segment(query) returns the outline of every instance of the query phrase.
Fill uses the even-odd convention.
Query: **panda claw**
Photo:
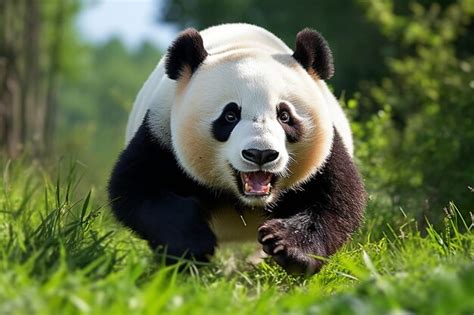
[[[275,249],[274,247],[273,254],[274,255],[275,255],[284,250],[284,246],[282,245],[278,245]]]
[[[269,240],[273,239],[274,237],[274,235],[273,234],[269,234],[265,236],[264,236],[261,241],[262,242],[264,243],[268,241]]]

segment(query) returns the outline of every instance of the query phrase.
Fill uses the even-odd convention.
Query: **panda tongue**
[[[242,179],[244,187],[244,193],[252,195],[267,195],[270,191],[272,175],[271,173],[259,172],[249,172],[247,173],[242,173]]]

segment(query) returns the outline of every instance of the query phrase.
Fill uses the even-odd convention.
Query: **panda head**
[[[254,48],[244,48],[208,54],[204,47],[200,34],[193,28],[182,32],[169,49],[166,61],[166,72],[169,78],[176,81],[176,95],[171,110],[171,137],[173,149],[182,168],[195,180],[216,191],[224,190],[232,193],[245,204],[252,206],[267,206],[277,201],[279,196],[289,189],[295,189],[310,178],[321,167],[329,153],[333,137],[333,128],[324,95],[315,81],[327,79],[333,75],[332,57],[326,42],[319,33],[306,29],[297,34],[296,47],[293,54],[271,53]]]

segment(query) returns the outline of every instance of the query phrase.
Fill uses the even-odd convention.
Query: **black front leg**
[[[124,198],[122,202],[118,201],[114,203],[114,208],[117,218],[143,238],[146,239],[152,248],[160,251],[166,253],[166,262],[171,263],[176,262],[176,258],[180,258],[195,259],[199,261],[208,261],[210,257],[214,254],[214,249],[216,245],[216,239],[207,222],[205,212],[198,201],[192,197],[185,197],[179,196],[173,193],[168,192],[152,199],[132,200]],[[127,209],[133,209],[129,213]]]
[[[208,224],[208,214],[202,206],[202,201],[206,193],[179,168],[173,153],[159,144],[150,132],[146,119],[120,157],[113,170],[109,185],[109,197],[112,203],[112,210],[119,221],[133,230],[141,237],[147,240],[152,248],[164,247],[168,256],[188,258],[192,258],[202,261],[206,261],[213,255],[216,244],[216,238]],[[176,262],[173,258],[169,257],[168,262]]]
[[[340,137],[336,131],[331,153],[321,172],[317,173],[309,182],[303,185],[301,191],[293,191],[286,193],[274,209],[272,218],[266,221],[258,230],[258,239],[266,253],[272,256],[277,263],[290,273],[297,274],[313,274],[319,271],[325,261],[314,257],[319,256],[326,257],[332,254],[345,243],[353,232],[360,226],[365,206],[366,195],[362,180]]]

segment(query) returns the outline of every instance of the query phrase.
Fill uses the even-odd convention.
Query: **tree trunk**
[[[6,152],[11,157],[16,157],[28,147],[31,147],[37,114],[36,110],[38,103],[41,103],[39,95],[41,81],[41,75],[39,70],[41,53],[39,48],[40,26],[41,14],[38,0],[2,0],[0,4],[0,151]]]
[[[25,0],[26,8],[24,18],[24,72],[22,90],[22,141],[26,144],[31,145],[34,153],[34,147],[37,145],[34,140],[36,114],[40,101],[38,93],[39,85],[41,81],[39,69],[39,59],[40,53],[39,49],[40,19],[40,13],[37,0]]]
[[[51,0],[42,2],[38,0],[0,0],[0,151],[6,152],[10,157],[16,157],[27,148],[28,153],[32,153],[34,157],[43,157],[52,150],[56,122],[58,81],[61,70],[61,53],[63,49],[64,35],[66,25],[77,5],[77,1]],[[50,17],[49,12],[54,13]]]
[[[44,131],[44,136],[45,148],[48,152],[52,150],[56,121],[57,107],[56,98],[58,83],[58,75],[60,71],[60,54],[63,42],[63,30],[65,22],[65,7],[63,1],[59,0],[57,3],[57,8],[53,24],[53,28],[55,31],[49,52],[50,60],[50,65],[47,77],[46,104]]]
[[[0,146],[2,150],[12,157],[18,156],[23,147],[22,136],[22,109],[20,105],[22,100],[21,89],[21,81],[20,66],[21,50],[22,26],[17,22],[17,17],[22,15],[24,4],[22,1],[8,0],[1,1],[0,12],[0,22],[1,26],[0,33],[0,121],[0,137],[1,141]]]

